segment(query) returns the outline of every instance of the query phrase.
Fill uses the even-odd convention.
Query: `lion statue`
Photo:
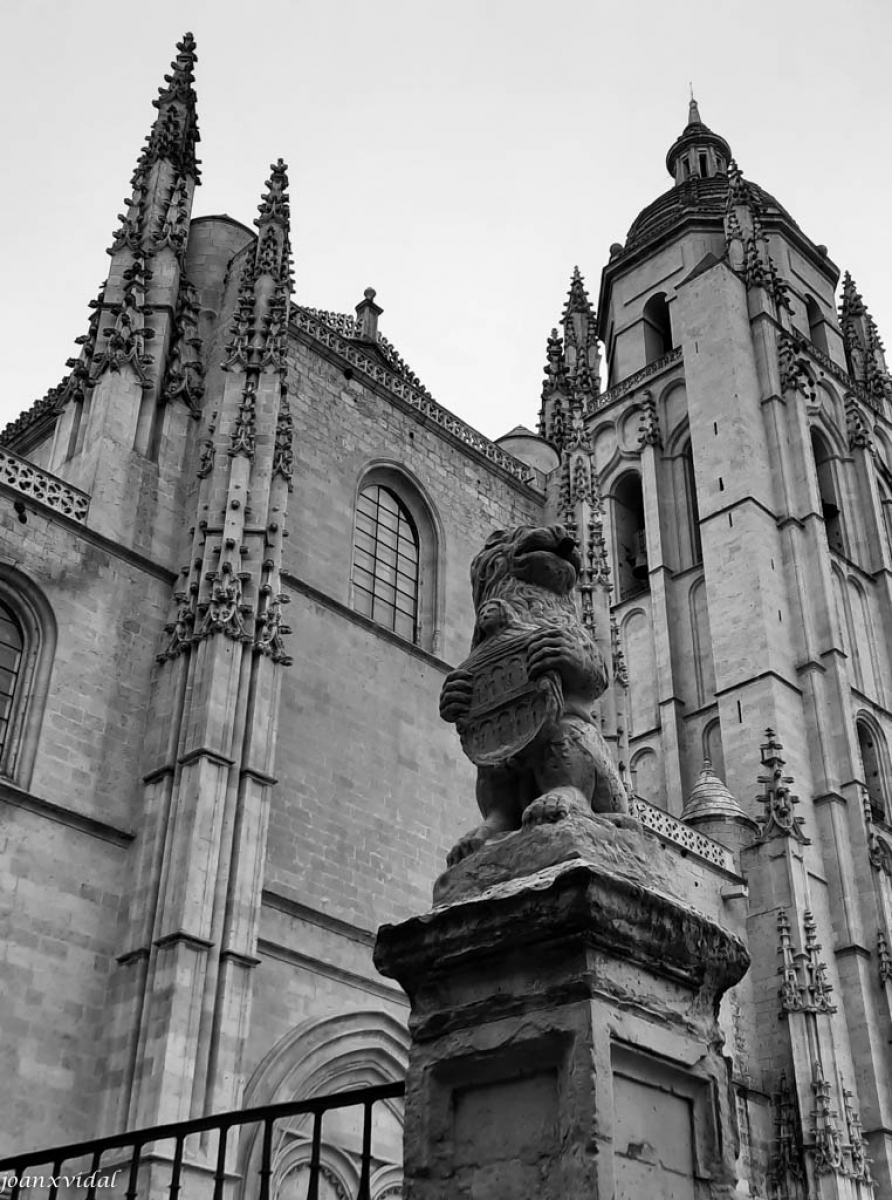
[[[460,839],[447,858],[450,867],[473,853],[493,836],[527,826],[556,821],[575,811],[622,815],[629,813],[627,795],[614,761],[593,716],[592,706],[608,685],[607,670],[601,653],[579,620],[573,594],[581,564],[577,547],[562,525],[520,528],[492,533],[470,567],[476,620],[469,657],[444,680],[440,698],[440,716],[457,727],[466,754],[478,767],[477,798],[483,821]]]

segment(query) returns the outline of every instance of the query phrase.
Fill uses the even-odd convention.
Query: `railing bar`
[[[321,1130],[323,1115],[321,1111],[314,1114],[311,1157],[310,1166],[310,1177],[306,1200],[318,1200],[321,1150]]]
[[[112,1135],[107,1137],[52,1147],[0,1159],[0,1171],[19,1174],[18,1168],[33,1167],[52,1162],[57,1158],[65,1160],[90,1154],[131,1147],[137,1137],[143,1145],[153,1141],[172,1140],[180,1136],[186,1138],[195,1133],[217,1130],[224,1124],[228,1127],[286,1118],[402,1097],[405,1092],[405,1084],[400,1081],[367,1088],[361,1088],[312,1099],[286,1102],[243,1110],[237,1113],[219,1114]]]
[[[229,1126],[223,1126],[220,1130],[217,1153],[216,1167],[214,1177],[214,1187],[213,1200],[222,1200],[225,1181],[225,1167],[226,1149]]]
[[[58,1193],[58,1178],[61,1172],[61,1168],[65,1160],[61,1158],[56,1158],[53,1162],[51,1177],[51,1183],[48,1194],[48,1200],[56,1200]]]
[[[102,1157],[102,1152],[98,1150],[92,1154],[90,1177],[91,1181],[87,1194],[86,1200],[95,1200],[96,1184],[95,1176],[99,1169]]]
[[[260,1187],[259,1200],[269,1200],[270,1192],[271,1159],[272,1145],[272,1134],[274,1118],[267,1118],[264,1122],[263,1141],[262,1146],[260,1176]]]
[[[142,1142],[137,1142],[133,1148],[128,1185],[126,1193],[126,1200],[136,1200],[138,1193],[138,1175],[142,1145]]]
[[[176,1140],[174,1160],[170,1185],[168,1190],[170,1200],[176,1200],[180,1189],[180,1179],[183,1155],[184,1143],[184,1137],[178,1137]]]
[[[356,1200],[370,1200],[371,1148],[372,1122],[373,1101],[366,1101],[364,1107],[363,1141],[360,1182]]]

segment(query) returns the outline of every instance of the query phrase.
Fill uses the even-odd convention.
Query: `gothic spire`
[[[883,344],[876,325],[850,273],[846,271],[844,275],[840,312],[840,324],[845,346],[846,357],[850,375],[864,388],[875,403],[880,404],[887,399],[892,399],[892,383],[886,366]]]
[[[163,312],[178,305],[179,272],[163,273],[164,283],[153,283],[152,259],[169,251],[182,268],[194,190],[199,178],[195,147],[199,139],[194,86],[195,42],[190,32],[176,45],[178,53],[153,105],[158,111],[131,178],[132,193],[107,252],[115,262],[95,301],[90,302],[94,312],[87,334],[77,339],[81,349],[77,357],[67,360],[71,372],[66,385],[65,400],[84,397],[105,371],[117,372],[129,364],[145,391],[154,388],[161,365],[150,352],[146,343],[164,330],[152,326],[164,320]],[[153,307],[163,314],[153,322]]]
[[[280,159],[270,167],[270,175],[258,209],[259,215],[254,221],[258,234],[254,253],[246,255],[242,270],[237,303],[231,324],[224,369],[272,369],[284,376],[287,345],[288,306],[293,284],[291,267],[290,226],[287,165]]]
[[[194,67],[197,60],[195,40],[191,32],[186,32],[182,40],[177,43],[177,55],[171,65],[171,73],[164,76],[165,86],[159,88],[159,97],[151,102],[158,112],[137,164],[137,172],[148,169],[158,160],[168,160],[179,174],[191,175],[196,183],[201,179],[194,148],[200,139],[197,123],[196,96],[194,89]]]
[[[577,265],[573,270],[570,286],[561,321],[564,334],[564,357],[567,373],[574,391],[582,402],[597,396],[600,389],[600,355],[598,349],[595,312],[589,299],[582,275]]]

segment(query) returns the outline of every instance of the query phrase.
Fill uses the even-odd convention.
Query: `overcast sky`
[[[4,265],[1,424],[60,381],[108,263],[106,252],[137,156],[154,115],[153,100],[182,33],[191,28],[198,43],[197,84],[203,177],[193,215],[225,212],[250,224],[272,159],[282,156],[290,165],[297,301],[350,312],[371,284],[384,311],[379,325],[438,400],[493,438],[520,422],[535,425],[547,333],[559,318],[573,265],[578,262],[594,297],[611,242],[622,241],[636,213],[669,186],[664,154],[686,123],[690,80],[705,123],[728,140],[744,174],[776,196],[814,241],[826,243],[837,266],[851,271],[892,350],[892,279],[889,244],[892,6],[881,0],[780,0],[602,3],[597,0],[161,0],[137,7],[100,0],[0,0],[6,186],[0,192]]]

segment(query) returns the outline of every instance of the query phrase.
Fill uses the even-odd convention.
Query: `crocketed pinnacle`
[[[286,284],[288,294],[292,291],[290,231],[290,206],[288,192],[287,164],[280,158],[270,166],[270,177],[266,183],[266,190],[262,195],[254,223],[258,230],[256,275],[266,273]]]
[[[164,76],[165,86],[159,88],[159,95],[152,103],[158,112],[137,165],[137,171],[146,170],[159,160],[169,160],[179,174],[191,175],[198,183],[200,178],[195,148],[200,138],[197,122],[197,100],[194,88],[194,67],[197,60],[195,38],[188,31],[177,45],[177,55],[171,65],[171,73]]]
[[[287,228],[290,216],[289,198],[287,192],[288,186],[287,165],[280,157],[270,168],[270,178],[266,184],[267,191],[263,193],[258,208],[259,215],[253,222],[260,229],[270,221],[277,221],[283,228]]]
[[[578,266],[574,266],[570,287],[562,316],[562,322],[566,322],[568,318],[575,314],[580,313],[594,320],[594,312]]]

